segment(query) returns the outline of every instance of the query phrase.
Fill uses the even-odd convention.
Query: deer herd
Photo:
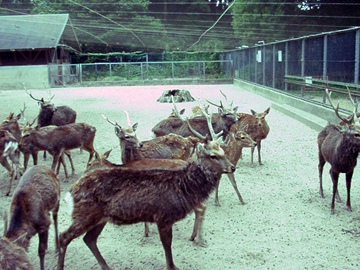
[[[40,269],[45,269],[44,260],[47,247],[50,222],[49,213],[52,212],[58,256],[57,269],[64,269],[66,249],[73,239],[85,234],[84,241],[95,257],[102,269],[110,269],[97,247],[97,240],[107,222],[117,225],[133,224],[141,222],[145,223],[145,237],[149,234],[149,223],[156,223],[165,253],[167,269],[177,269],[174,263],[171,249],[173,224],[194,211],[195,219],[190,241],[197,239],[200,245],[206,245],[202,235],[202,228],[206,207],[203,203],[215,189],[215,204],[220,205],[218,195],[219,182],[223,174],[227,175],[236,193],[241,204],[245,203],[237,187],[234,173],[244,147],[251,148],[251,165],[253,165],[253,154],[256,146],[258,150],[258,163],[262,166],[261,153],[261,141],[267,137],[270,129],[265,119],[271,108],[259,113],[251,109],[251,114],[237,113],[238,107],[228,102],[226,95],[220,90],[226,104],[220,101],[220,105],[208,101],[208,106],[194,106],[192,110],[193,116],[183,117],[184,110],[179,111],[174,101],[172,113],[152,128],[154,139],[142,142],[135,133],[139,127],[138,123],[131,124],[129,113],[124,110],[127,122],[124,126],[102,114],[104,119],[113,126],[120,145],[122,164],[115,164],[108,161],[110,150],[103,154],[96,153],[94,146],[96,128],[88,123],[76,123],[76,111],[66,106],[55,106],[52,101],[51,93],[48,100],[36,98],[25,89],[26,93],[40,105],[39,115],[31,123],[25,121],[24,110],[18,115],[10,113],[0,126],[0,162],[9,173],[6,195],[10,194],[14,179],[20,179],[13,194],[9,215],[4,215],[5,225],[4,236],[0,238],[0,252],[2,257],[8,257],[14,265],[3,269],[33,269],[24,252],[28,247],[32,236],[39,234],[39,247]],[[360,149],[360,127],[354,119],[357,114],[357,105],[349,95],[354,105],[354,113],[347,117],[341,117],[339,113],[339,103],[336,108],[331,101],[331,92],[326,94],[341,124],[329,124],[318,134],[320,194],[323,198],[322,173],[325,162],[329,162],[331,166],[330,173],[333,184],[333,195],[330,212],[334,213],[334,198],[340,199],[337,189],[339,173],[346,173],[347,199],[347,207],[351,212],[350,195],[351,179]],[[64,154],[69,158],[73,175],[75,171],[70,151],[78,147],[90,153],[84,174],[73,184],[67,196],[67,200],[72,210],[72,222],[69,228],[58,236],[58,222],[57,218],[60,202],[60,182],[57,176],[62,165],[67,179],[68,175]],[[38,164],[37,156],[39,151],[48,152],[53,158],[51,168]],[[218,113],[209,113],[210,105],[217,107]],[[28,168],[28,162],[31,154],[34,166]],[[21,152],[24,157],[24,165],[19,164]]]

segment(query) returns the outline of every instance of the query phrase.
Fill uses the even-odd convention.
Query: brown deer
[[[39,245],[38,252],[40,260],[40,269],[44,270],[44,259],[47,247],[50,222],[49,212],[51,211],[54,223],[56,248],[58,250],[59,245],[58,236],[57,217],[59,208],[60,188],[59,180],[51,169],[42,165],[36,165],[25,172],[20,181],[14,193],[10,209],[10,221],[5,233],[5,237],[19,246],[28,249],[31,239],[35,234],[39,234]]]
[[[94,148],[93,143],[96,131],[96,128],[86,123],[75,123],[53,128],[44,133],[42,129],[49,129],[46,127],[40,128],[38,125],[35,129],[31,129],[21,137],[20,145],[20,150],[24,153],[33,153],[42,150],[48,151],[53,157],[52,169],[55,171],[56,164],[58,164],[59,160],[64,152],[77,148],[81,148],[90,153],[89,160],[90,161],[95,151]]]
[[[237,116],[241,119],[231,127],[230,131],[234,132],[237,130],[242,130],[246,132],[257,144],[258,160],[259,165],[263,165],[261,158],[261,141],[266,138],[270,130],[269,126],[265,119],[266,115],[270,112],[270,107],[263,112],[258,113],[253,110],[251,110],[252,115],[243,113],[237,113]],[[255,148],[251,148],[251,163],[253,166],[253,155]]]
[[[235,131],[235,133],[229,132],[225,142],[221,146],[225,152],[226,156],[232,164],[237,164],[240,158],[243,147],[248,147],[253,148],[257,145],[247,133],[243,131]],[[234,174],[230,173],[231,174],[227,174],[228,177],[235,190],[236,193],[241,203],[242,204],[246,204],[245,203],[237,187]],[[216,186],[215,201],[216,206],[220,206],[218,195],[218,191],[220,180],[220,178]]]
[[[38,102],[40,106],[40,110],[39,114],[37,118],[38,122],[37,122],[40,127],[48,126],[50,125],[61,126],[73,123],[75,123],[77,114],[74,110],[67,106],[56,106],[52,103],[52,99],[53,99],[55,95],[51,97],[51,93],[52,92],[48,91],[49,96],[49,100],[44,100],[44,98],[38,99],[34,97],[31,93],[29,93],[24,84],[24,88],[27,94],[33,99]],[[44,152],[44,159],[46,159],[46,152]]]
[[[9,175],[8,186],[6,196],[10,194],[12,183],[14,179],[22,175],[23,169],[20,164],[20,152],[18,149],[18,143],[11,133],[6,130],[0,130],[0,164],[8,171]],[[15,170],[8,162],[7,158],[8,156],[13,165],[15,165]]]
[[[224,107],[221,101],[219,105],[209,102],[219,108],[218,113],[214,113],[211,120],[212,124],[212,127],[216,133],[223,131],[223,140],[227,135],[231,126],[239,119],[236,113],[238,107],[232,107],[232,103],[230,108]],[[155,137],[160,137],[172,133],[180,135],[184,137],[192,136],[193,134],[190,130],[187,124],[177,117],[170,117],[162,120],[151,129]],[[208,127],[207,120],[204,116],[190,119],[189,118],[189,122],[193,129],[195,130],[203,136],[210,135],[210,132]]]
[[[337,198],[340,202],[340,197],[337,190],[339,173],[346,173],[347,199],[346,205],[349,211],[352,211],[350,200],[350,194],[351,182],[354,169],[357,163],[357,159],[360,149],[360,132],[353,123],[354,114],[346,118],[339,115],[339,102],[336,108],[333,104],[331,98],[331,93],[326,89],[327,97],[338,118],[346,124],[344,126],[329,124],[319,133],[317,138],[319,153],[319,163],[318,167],[319,171],[320,189],[320,193],[321,197],[324,197],[322,183],[322,178],[323,168],[326,162],[329,162],[331,166],[330,174],[333,184],[333,195],[331,205],[331,214],[334,214],[335,198]]]
[[[71,192],[74,206],[72,216],[73,222],[69,229],[60,235],[60,249],[57,270],[64,269],[66,248],[73,239],[85,233],[84,241],[95,256],[102,269],[110,269],[101,255],[96,245],[97,239],[107,222],[111,222],[117,225],[132,224],[140,222],[152,222],[157,224],[162,244],[165,251],[167,266],[169,270],[177,269],[174,264],[171,251],[172,233],[172,225],[183,218],[206,199],[215,187],[218,180],[223,173],[230,173],[236,170],[225,156],[224,152],[217,141],[206,140],[203,144],[197,143],[193,157],[187,161],[164,159],[147,159],[134,161],[108,169],[92,170],[79,179],[72,187]]]
[[[203,116],[204,115],[203,111],[204,111],[208,114],[209,114],[208,109],[209,109],[209,105],[201,106],[203,105],[196,105],[191,108],[192,114],[189,118],[194,118],[199,116]]]
[[[26,253],[25,249],[13,243],[7,239],[3,237],[0,237],[0,269],[5,270],[33,270],[35,269],[32,265]]]

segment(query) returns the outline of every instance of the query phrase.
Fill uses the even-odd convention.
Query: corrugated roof
[[[4,16],[0,16],[0,51],[38,49],[45,49],[56,48],[58,44],[69,19],[69,14],[50,14],[48,15],[26,15]]]

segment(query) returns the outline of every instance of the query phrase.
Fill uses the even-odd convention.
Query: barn
[[[44,83],[48,86],[49,78],[49,69],[51,65],[58,64],[70,63],[70,58],[71,52],[77,51],[81,51],[75,32],[73,28],[68,14],[44,14],[40,15],[26,15],[0,16],[0,89],[17,89],[22,88],[24,83],[30,88],[34,88],[43,87]]]

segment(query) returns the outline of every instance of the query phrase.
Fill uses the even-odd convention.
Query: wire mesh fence
[[[349,100],[347,89],[348,87],[352,95],[355,99],[360,96],[359,74],[360,64],[360,27],[355,27],[347,30],[331,32],[268,44],[260,44],[257,46],[249,48],[242,48],[238,50],[229,52],[223,54],[221,59],[233,61],[233,70],[226,67],[225,73],[234,73],[234,78],[243,80],[273,88],[291,94],[323,103],[326,102],[325,93],[326,88],[334,92],[333,99],[345,99]],[[345,101],[345,103],[341,102],[340,106],[352,110],[352,104]]]
[[[52,87],[61,86],[78,85],[115,83],[119,85],[124,84],[153,82],[156,83],[166,82],[168,84],[184,81],[192,83],[212,82],[217,83],[232,83],[233,79],[233,74],[222,70],[232,70],[232,61],[228,60],[221,60],[219,61],[177,61],[155,62],[97,63],[85,64],[75,64],[49,65],[49,72],[50,84]]]

